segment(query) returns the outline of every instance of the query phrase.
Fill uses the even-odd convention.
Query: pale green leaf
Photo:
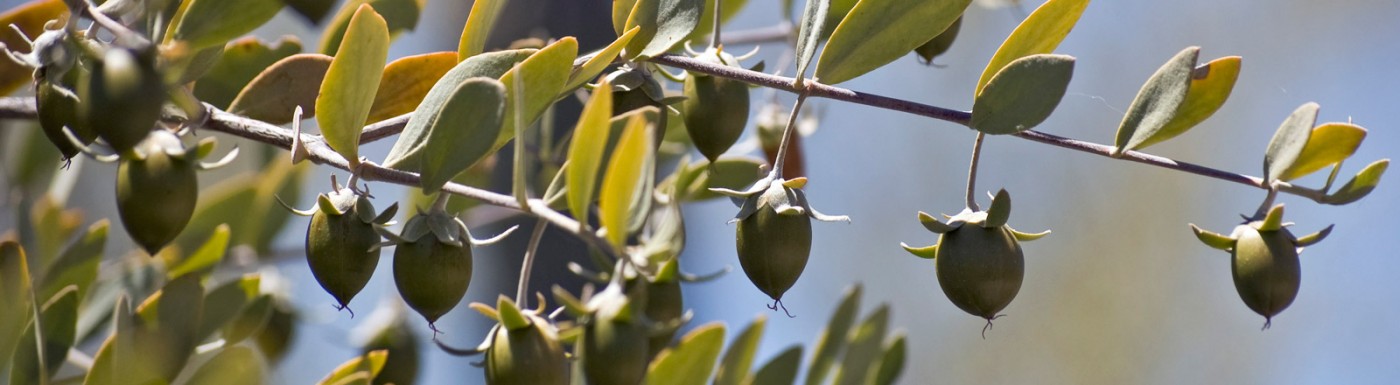
[[[1215,113],[1225,102],[1231,93],[1240,72],[1241,59],[1238,55],[1214,60],[1197,67],[1193,72],[1191,83],[1184,102],[1179,107],[1174,118],[1163,127],[1153,136],[1137,145],[1137,150],[1178,136],[1197,125]]]
[[[531,125],[551,105],[560,97],[560,92],[572,73],[572,64],[577,55],[577,41],[572,37],[566,37],[543,48],[500,77],[500,81],[506,86],[506,101],[517,101],[517,93],[523,93],[524,106],[523,113],[515,113],[515,103],[507,103],[504,120],[494,145],[492,149],[499,149],[515,136],[515,124]],[[516,116],[524,116],[525,122],[516,122]],[[518,90],[515,84],[523,84],[524,90]],[[516,75],[522,77],[518,83],[515,79]]]
[[[899,378],[905,364],[907,352],[906,341],[906,336],[902,333],[898,333],[885,349],[884,354],[880,361],[879,368],[875,373],[873,385],[892,385]]]
[[[230,227],[226,224],[222,224],[217,227],[207,241],[199,248],[179,262],[167,272],[168,277],[175,278],[190,273],[205,273],[222,261],[230,242]]]
[[[1354,202],[1369,194],[1375,187],[1379,183],[1380,179],[1388,167],[1389,159],[1383,159],[1378,161],[1371,163],[1344,185],[1336,191],[1322,198],[1322,203],[1334,205],[1342,205]]]
[[[361,5],[350,21],[343,43],[328,69],[320,89],[320,95],[316,100],[317,122],[328,145],[347,160],[353,168],[359,161],[358,148],[360,134],[370,111],[387,57],[389,34],[385,20],[368,5]]]
[[[1052,52],[1068,34],[1077,22],[1088,4],[1090,0],[1049,0],[1032,12],[1004,41],[985,68],[978,82],[974,95],[980,95],[993,77],[1012,62],[1023,57],[1036,54],[1044,54]]]
[[[595,91],[585,106],[574,131],[569,150],[567,176],[568,203],[570,211],[581,224],[588,224],[588,214],[594,195],[597,179],[598,169],[603,160],[603,153],[609,141],[611,124],[610,119],[612,111],[612,97],[611,86],[605,79]]]
[[[32,320],[31,281],[25,252],[16,241],[0,241],[0,314],[7,315],[0,318],[0,362],[10,362],[10,357],[16,346],[21,343],[20,338],[25,327]]]
[[[736,336],[725,353],[715,375],[714,385],[742,385],[746,379],[750,376],[750,372],[767,320],[765,316],[761,315]]]
[[[491,52],[477,55],[459,63],[440,78],[433,86],[412,114],[406,126],[384,160],[383,166],[411,172],[418,172],[421,167],[419,157],[428,140],[429,130],[442,112],[444,106],[460,84],[474,77],[499,78],[511,69],[514,64],[525,59],[537,51],[530,49]]]
[[[378,374],[383,368],[388,354],[387,350],[376,350],[368,352],[363,355],[352,358],[336,368],[329,374],[316,384],[321,385],[328,385],[337,384],[360,373],[368,374],[368,378],[372,378]]]
[[[972,0],[890,0],[886,1],[860,1],[834,30],[819,59],[814,77],[825,84],[837,84],[854,78],[894,61],[937,36],[959,18]]]
[[[857,316],[862,289],[861,285],[854,285],[847,289],[842,300],[835,309],[828,323],[817,341],[806,378],[806,385],[816,385],[825,383],[825,379],[837,357],[845,348],[847,341],[847,335]]]
[[[275,42],[268,44],[254,37],[241,38],[229,43],[218,60],[194,85],[194,95],[203,102],[209,103],[219,108],[227,109],[238,94],[257,76],[270,66],[282,59],[302,51],[301,42],[293,36],[285,36]],[[319,79],[315,84],[319,86]]]
[[[1319,105],[1310,101],[1300,106],[1283,122],[1269,142],[1264,159],[1264,173],[1267,183],[1280,179],[1285,175],[1287,170],[1293,167],[1309,141],[1318,113]]]
[[[52,378],[63,364],[70,348],[76,343],[76,327],[80,300],[77,287],[70,285],[47,300],[42,308],[40,317],[43,349],[42,374],[38,354],[36,350],[34,325],[31,321],[20,339],[21,343],[16,350],[10,368],[10,385],[42,384],[41,378]]]
[[[324,86],[324,80],[333,62],[333,58],[319,54],[296,54],[282,59],[269,66],[249,82],[237,95],[229,105],[228,110],[233,113],[275,124],[289,124],[295,117],[295,110],[299,105],[303,110],[302,118],[317,117],[318,96]]]
[[[1012,134],[1031,129],[1041,123],[1051,115],[1063,97],[1072,78],[1075,59],[1067,55],[1038,54],[1017,59],[1006,66],[987,86],[975,100],[969,127],[984,133],[995,135]]]
[[[172,31],[171,38],[188,43],[188,49],[195,50],[207,47],[222,45],[233,39],[253,31],[267,22],[281,10],[284,4],[279,0],[189,0],[178,13],[178,17],[171,25]]]
[[[881,346],[888,328],[889,314],[889,305],[882,305],[873,312],[855,329],[850,333],[846,352],[833,382],[834,385],[859,385],[867,383],[867,378],[877,366],[882,355]]]
[[[1350,157],[1356,150],[1367,135],[1367,130],[1359,126],[1347,123],[1326,123],[1313,128],[1307,143],[1295,162],[1291,165],[1279,179],[1287,181],[1302,177],[1327,167],[1337,164]]]
[[[687,37],[696,27],[702,13],[703,0],[638,0],[625,25],[624,31],[636,27],[641,27],[638,35],[629,42],[625,51],[628,58],[632,60],[643,60],[669,51]]]
[[[404,31],[410,31],[415,29],[427,0],[347,0],[324,30],[320,47],[318,52],[335,57],[336,53],[340,49],[351,21],[361,5],[370,5],[376,13],[384,19],[390,36],[396,36]]]
[[[51,298],[66,287],[72,285],[77,287],[79,300],[85,298],[88,289],[96,279],[99,271],[99,265],[102,260],[110,224],[109,220],[103,219],[89,226],[87,230],[78,240],[67,246],[55,262],[46,269],[39,285],[40,289],[37,294],[38,298]]]
[[[404,57],[393,61],[385,67],[367,122],[378,122],[414,111],[437,81],[457,64],[456,54],[452,52],[437,52]]]
[[[228,385],[261,384],[266,382],[267,368],[261,357],[250,347],[240,345],[225,348],[200,366],[189,379],[188,384],[212,385]]]
[[[460,38],[457,54],[457,61],[461,61],[484,52],[486,42],[501,11],[507,2],[506,0],[478,0],[473,2],[472,6]]]
[[[1186,100],[1192,81],[1192,76],[1199,54],[1199,47],[1192,46],[1179,52],[1156,71],[1140,89],[1120,124],[1115,141],[1117,152],[1140,149],[1150,140],[1161,141],[1157,137],[1165,126],[1176,117],[1177,113]]]
[[[627,26],[627,22],[633,11],[637,7],[638,0],[613,0],[611,9],[612,23],[615,33],[620,36],[623,32],[634,28]]]
[[[806,70],[817,50],[817,46],[821,40],[824,29],[829,28],[826,23],[827,15],[830,10],[832,0],[807,0],[799,22],[799,27],[795,49],[796,61],[796,77],[800,79],[805,76]]]
[[[581,66],[573,70],[567,83],[560,92],[567,93],[580,87],[602,73],[615,60],[622,50],[640,31],[640,27],[635,27],[622,34],[615,40],[607,46],[600,50]]]
[[[645,385],[702,385],[707,383],[724,342],[725,328],[722,322],[713,322],[699,327],[686,334],[676,345],[661,352],[652,362],[648,370]]]
[[[421,162],[421,186],[427,194],[435,192],[458,174],[489,154],[492,142],[501,128],[505,106],[506,87],[495,79],[480,77],[463,81],[448,98],[428,128],[428,137]]]
[[[621,249],[626,240],[630,206],[636,190],[641,184],[643,167],[651,156],[652,147],[650,142],[651,130],[644,117],[640,115],[634,115],[629,121],[619,140],[617,146],[610,159],[600,192],[599,211],[601,225],[607,229],[607,240],[616,248]]]
[[[788,385],[795,384],[797,375],[800,368],[802,351],[802,346],[798,345],[788,348],[766,363],[743,383],[747,385]]]

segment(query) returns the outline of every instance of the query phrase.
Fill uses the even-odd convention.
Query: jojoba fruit
[[[138,157],[124,157],[118,166],[116,187],[117,207],[121,220],[127,231],[136,243],[153,255],[176,237],[189,222],[197,202],[198,190],[195,161],[180,155],[171,155],[170,150],[181,146],[179,139],[168,131],[151,131],[150,137],[141,146]]]
[[[687,131],[696,148],[708,159],[712,162],[736,143],[743,132],[749,115],[749,86],[740,81],[692,72],[684,79],[683,94],[686,98],[681,104],[680,108]],[[725,65],[737,64],[737,60],[729,54],[711,49],[697,57],[703,60]]]
[[[472,272],[472,253],[469,236],[463,224],[445,212],[433,212],[413,217],[405,226],[401,241],[395,250],[393,265],[396,287],[406,303],[426,319],[431,327],[438,319],[456,306],[464,296],[469,286]]]
[[[331,194],[318,196],[319,205],[312,214],[307,230],[305,245],[308,264],[313,275],[322,288],[334,297],[342,309],[347,308],[349,303],[364,287],[372,277],[379,260],[379,251],[376,246],[381,239],[372,219],[374,212],[367,198],[348,189],[342,189]],[[369,215],[360,212],[368,209]]]
[[[1237,292],[1248,307],[1268,320],[1288,307],[1296,297],[1299,289],[1301,273],[1296,241],[1292,234],[1284,227],[1274,231],[1261,231],[1248,225],[1240,225],[1235,228],[1232,235],[1236,240],[1232,253],[1232,274]]]
[[[161,112],[166,96],[161,76],[155,69],[154,52],[118,48],[108,49],[101,60],[95,60],[85,80],[79,82],[80,115],[88,127],[111,146],[118,153],[125,153],[139,144],[152,130]]]
[[[58,84],[46,80],[41,82],[37,85],[35,97],[39,123],[46,137],[59,151],[64,159],[70,159],[81,151],[67,136],[64,132],[65,127],[71,130],[75,136],[81,140],[83,145],[90,144],[96,137],[78,117],[79,103],[75,96]]]
[[[752,283],[774,300],[780,300],[785,292],[793,286],[805,268],[809,258],[812,238],[811,221],[805,213],[788,214],[780,213],[771,208],[761,207],[755,212],[739,222],[737,229],[737,249],[741,267]]]
[[[992,319],[1016,297],[1021,286],[1024,275],[1024,260],[1022,250],[1015,238],[1004,226],[989,228],[965,225],[941,235],[935,261],[937,278],[944,293],[955,305],[966,312],[985,319]]]
[[[569,363],[553,327],[544,319],[532,313],[522,312],[529,325],[512,329],[498,323],[490,332],[491,346],[486,350],[485,374],[487,385],[565,385],[569,383]]]
[[[637,303],[633,303],[618,291],[617,295],[602,295],[594,298],[593,307],[598,309],[587,317],[577,350],[582,365],[586,383],[597,385],[637,385],[644,379],[648,365],[649,339],[652,329],[638,317]]]

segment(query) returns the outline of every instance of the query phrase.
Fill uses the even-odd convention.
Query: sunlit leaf
[[[267,22],[281,10],[284,5],[281,0],[190,0],[179,13],[179,17],[172,25],[171,38],[187,42],[190,49],[197,49],[224,44],[228,41],[253,31]]]
[[[801,78],[805,76],[806,70],[814,56],[822,36],[823,30],[833,29],[836,25],[827,25],[826,16],[830,9],[832,0],[807,0],[798,24],[797,41],[795,48],[796,64],[796,77]]]
[[[615,60],[622,50],[641,30],[638,26],[622,34],[610,44],[599,51],[581,66],[575,69],[570,76],[570,79],[560,93],[571,92],[601,74]]]
[[[293,120],[296,107],[300,106],[303,110],[303,118],[317,117],[317,98],[323,86],[323,82],[333,62],[333,57],[317,54],[297,54],[282,59],[271,65],[247,84],[229,106],[229,112],[275,124],[286,124]]]
[[[985,68],[978,82],[974,95],[980,95],[993,77],[1012,62],[1023,57],[1036,54],[1044,54],[1052,52],[1068,34],[1077,22],[1090,0],[1049,0],[1032,12],[1004,41]]]
[[[191,253],[172,267],[167,273],[169,277],[174,278],[191,273],[203,273],[213,269],[223,259],[230,242],[230,227],[226,224],[222,224],[215,228],[214,232],[200,248]]]
[[[568,203],[571,212],[580,223],[588,223],[588,212],[592,202],[597,184],[597,172],[603,160],[603,153],[609,140],[610,132],[610,118],[612,111],[612,94],[609,82],[603,81],[593,94],[585,106],[574,131],[569,150],[567,175]]]
[[[44,26],[49,20],[58,19],[69,11],[62,0],[33,0],[9,9],[0,14],[0,27],[6,27],[5,31],[0,34],[0,42],[10,49],[20,53],[28,53],[30,49],[28,44],[8,26],[13,25],[24,31],[25,35],[31,39],[36,38],[44,31]],[[33,83],[33,70],[20,65],[5,58],[0,60],[0,95],[7,95],[24,85]]]
[[[421,186],[427,194],[435,192],[455,176],[490,153],[492,142],[500,130],[506,103],[505,99],[506,87],[498,81],[490,78],[473,78],[461,83],[444,104],[443,108],[430,124],[428,137],[421,162]]]
[[[457,61],[461,61],[485,51],[485,44],[502,10],[507,2],[506,0],[478,0],[473,2],[470,13],[462,31],[456,56]]]
[[[25,252],[17,242],[9,241],[0,241],[0,308],[6,316],[0,317],[0,362],[10,362],[10,356],[18,345],[24,329],[32,319],[31,290],[31,281]]]
[[[788,348],[766,363],[749,378],[743,383],[747,385],[788,385],[795,384],[797,375],[801,364],[802,346],[798,345]]]
[[[641,27],[638,35],[627,44],[626,53],[631,60],[643,60],[669,51],[687,37],[695,29],[702,13],[703,0],[638,0],[627,19],[624,30],[629,30],[634,27]]]
[[[972,0],[891,0],[887,1],[860,1],[834,30],[819,59],[814,76],[820,81],[827,84],[837,84],[857,77],[894,61],[937,36],[959,18]]]
[[[194,87],[194,95],[204,102],[226,109],[246,86],[265,69],[287,57],[300,52],[302,48],[299,40],[293,36],[285,36],[270,45],[254,37],[242,38],[229,43],[218,60],[197,82]],[[314,88],[318,88],[319,79],[317,79]]]
[[[456,54],[452,52],[437,52],[404,57],[390,63],[385,67],[367,122],[377,122],[414,111],[432,87],[443,75],[457,64]]]
[[[1186,99],[1179,107],[1174,118],[1158,131],[1153,137],[1146,140],[1135,147],[1139,149],[1176,137],[1199,124],[1219,110],[1231,93],[1240,72],[1241,59],[1238,55],[1214,60],[1198,67],[1194,70]]]
[[[103,219],[91,225],[82,236],[63,251],[55,262],[46,269],[39,285],[38,298],[51,298],[65,287],[72,285],[77,287],[79,299],[85,298],[88,289],[97,277],[99,265],[102,259],[110,224],[109,220]]]
[[[493,148],[498,149],[515,136],[515,124],[531,125],[551,105],[560,97],[560,91],[569,78],[572,71],[572,64],[577,55],[577,41],[571,37],[566,37],[543,48],[500,77],[500,81],[506,86],[506,95],[507,105],[502,126]],[[514,101],[519,100],[516,95],[523,91],[524,108],[522,113],[517,113]],[[516,116],[523,116],[526,122],[515,122]],[[524,90],[517,89],[516,84],[523,85]],[[520,82],[516,81],[515,76],[521,76]]]
[[[396,36],[401,32],[415,30],[427,0],[348,0],[342,6],[324,30],[318,52],[335,57],[341,46],[351,21],[361,5],[370,5],[374,11],[384,19],[390,36]]]
[[[816,385],[824,383],[827,376],[836,358],[846,347],[848,332],[855,321],[863,286],[856,285],[848,288],[843,296],[842,300],[835,309],[829,321],[816,344],[806,378],[806,385]]]
[[[1267,182],[1281,179],[1286,173],[1297,161],[1309,141],[1315,123],[1319,108],[1318,104],[1310,102],[1300,106],[1283,122],[1269,142],[1265,155],[1264,164],[1264,174]]]
[[[320,96],[316,99],[317,121],[327,144],[347,160],[352,166],[358,164],[358,148],[360,134],[370,111],[386,60],[389,41],[389,32],[384,19],[367,4],[360,7],[351,19],[339,52],[332,61],[320,89]]]
[[[1313,128],[1307,143],[1295,161],[1279,179],[1286,181],[1296,179],[1341,162],[1349,157],[1354,153],[1366,136],[1367,130],[1359,126],[1347,123],[1326,123]]]
[[[1034,128],[1050,116],[1063,98],[1073,74],[1074,58],[1066,55],[1038,54],[1021,58],[1008,64],[987,86],[974,102],[970,127],[983,133],[995,135],[1016,133]]]
[[[707,383],[724,342],[725,328],[723,323],[715,322],[698,327],[685,335],[676,345],[663,351],[652,361],[647,374],[645,384],[650,385],[702,385]]]
[[[1149,140],[1161,141],[1157,137],[1163,128],[1174,119],[1187,97],[1192,81],[1192,74],[1199,55],[1199,47],[1188,47],[1178,53],[1157,70],[1140,89],[1120,124],[1117,133],[1115,142],[1118,152],[1143,148]]]
[[[369,378],[376,376],[383,367],[388,355],[387,350],[375,350],[354,358],[344,363],[336,368],[329,374],[316,384],[321,385],[329,385],[336,384],[359,373],[367,373]]]
[[[33,384],[45,383],[40,378],[52,378],[63,364],[70,348],[76,343],[76,328],[80,298],[76,286],[69,286],[47,300],[42,307],[40,319],[40,329],[43,343],[43,374],[40,374],[40,363],[35,343],[35,330],[32,321],[27,327],[20,340],[22,342],[15,351],[10,372],[10,385]]]
[[[1373,190],[1388,167],[1389,159],[1383,159],[1378,161],[1371,163],[1339,189],[1332,193],[1323,197],[1322,203],[1334,205],[1342,205],[1354,202],[1366,196]]]
[[[214,385],[227,385],[260,384],[265,383],[267,375],[267,368],[260,355],[248,346],[230,346],[222,350],[200,366],[189,379],[188,384]]]
[[[833,383],[835,385],[858,385],[868,383],[867,379],[876,369],[883,352],[882,345],[887,331],[889,319],[889,305],[882,305],[874,311],[855,329],[850,332],[847,349]]]
[[[750,375],[750,370],[765,328],[767,318],[761,315],[736,336],[725,353],[715,375],[714,385],[742,385]]]
[[[650,129],[645,119],[640,114],[631,118],[620,138],[617,146],[610,159],[600,192],[599,211],[601,225],[607,229],[607,239],[615,247],[620,249],[626,241],[630,206],[636,190],[641,183],[643,167],[651,156]]]

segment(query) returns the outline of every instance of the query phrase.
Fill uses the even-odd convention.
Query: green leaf
[[[709,36],[713,31],[715,0],[704,0],[704,4],[701,6],[702,12],[696,26],[690,35],[685,39],[697,43],[700,41],[699,39]],[[749,0],[724,0],[722,4],[721,15],[720,19],[722,24],[728,22],[742,10]]]
[[[880,362],[878,370],[875,373],[873,385],[892,385],[899,377],[903,369],[906,358],[906,336],[902,333],[898,333],[888,345]]]
[[[1267,148],[1264,161],[1264,173],[1267,184],[1275,180],[1280,180],[1297,161],[1309,141],[1319,108],[1319,104],[1308,102],[1297,108],[1281,125],[1272,138]]]
[[[970,127],[981,132],[993,135],[1012,134],[1031,129],[1041,123],[1051,115],[1063,97],[1072,78],[1075,59],[1067,55],[1038,54],[1017,59],[1006,66],[987,86],[974,102]]]
[[[474,1],[460,38],[457,54],[457,61],[461,61],[484,52],[486,42],[501,11],[507,2],[506,0],[480,0]]]
[[[346,159],[352,168],[359,163],[358,148],[360,134],[370,111],[380,81],[389,43],[389,34],[385,20],[367,4],[360,7],[351,19],[338,55],[332,61],[320,89],[320,96],[316,99],[317,121],[328,145]]]
[[[608,66],[612,64],[622,50],[640,31],[640,27],[635,27],[622,34],[610,44],[599,51],[581,66],[573,70],[567,83],[560,93],[569,93],[585,84],[603,72]]]
[[[219,225],[226,223],[230,225],[232,234],[239,235],[246,231],[246,220],[250,218],[249,210],[256,207],[258,186],[264,181],[258,173],[246,172],[231,176],[201,191],[198,203],[190,222],[173,243],[178,249],[178,254],[184,254],[196,249],[204,243]],[[285,210],[274,202],[277,210]]]
[[[414,30],[418,22],[427,0],[349,0],[341,7],[323,33],[319,52],[333,57],[342,48],[344,39],[351,21],[361,5],[370,5],[376,13],[382,17],[391,36],[397,36],[400,32]]]
[[[2,241],[0,245],[0,314],[5,314],[0,320],[0,362],[10,362],[10,356],[17,346],[24,341],[20,341],[24,328],[32,321],[31,282],[27,260],[24,250],[16,241]]]
[[[506,87],[495,79],[480,77],[463,81],[449,97],[433,120],[427,123],[428,138],[423,153],[420,185],[427,194],[435,192],[458,174],[489,154],[493,140],[500,131],[506,104],[505,99]]]
[[[840,367],[833,382],[834,385],[858,385],[868,383],[867,378],[872,374],[871,370],[876,368],[882,351],[881,346],[888,328],[889,309],[888,305],[882,305],[873,312],[850,334],[847,349]]]
[[[266,365],[256,352],[250,347],[240,345],[225,347],[198,368],[186,384],[214,385],[266,384],[267,374],[267,369]]]
[[[300,52],[302,48],[300,41],[293,36],[285,36],[275,42],[268,44],[254,37],[242,38],[229,43],[216,63],[204,75],[199,78],[194,87],[194,95],[199,99],[220,108],[227,109],[235,98],[251,81],[265,69],[282,59]]]
[[[972,0],[890,0],[886,1],[860,1],[834,30],[820,57],[814,77],[825,84],[837,84],[857,77],[894,61],[937,36],[961,16]]]
[[[1380,181],[1380,179],[1388,167],[1389,159],[1381,159],[1370,164],[1357,174],[1348,182],[1336,191],[1323,197],[1320,202],[1333,205],[1342,205],[1354,202],[1364,197],[1370,193]]]
[[[7,27],[13,25],[24,31],[25,35],[32,38],[38,36],[44,32],[44,26],[49,20],[56,19],[68,13],[68,9],[62,0],[33,0],[21,4],[7,3],[7,7],[11,7],[0,13],[0,26]],[[17,64],[7,58],[0,61],[0,95],[7,95],[23,86],[33,82],[33,70]],[[0,42],[13,50],[24,52],[29,52],[29,44],[12,30],[0,34]]]
[[[1199,47],[1192,46],[1179,52],[1155,72],[1142,87],[1133,101],[1119,126],[1115,142],[1118,153],[1142,148],[1149,140],[1160,141],[1165,139],[1157,138],[1163,128],[1174,119],[1185,101],[1192,82],[1192,76],[1199,54]]]
[[[298,14],[302,16],[309,22],[314,25],[319,25],[331,11],[337,0],[282,0],[286,5]]]
[[[1359,126],[1347,123],[1327,123],[1313,128],[1306,144],[1296,160],[1279,179],[1287,181],[1302,177],[1327,167],[1335,165],[1347,159],[1354,153],[1366,136],[1367,130]]]
[[[704,0],[638,0],[627,19],[624,30],[629,30],[634,27],[641,27],[637,37],[628,43],[626,50],[629,60],[643,60],[669,51],[687,37],[698,25],[704,4]],[[613,12],[616,16],[616,7]]]
[[[1229,97],[1240,72],[1241,60],[1237,55],[1214,60],[1195,68],[1185,100],[1178,109],[1174,118],[1158,131],[1155,135],[1135,147],[1139,149],[1176,137],[1213,115]]]
[[[551,105],[560,97],[560,91],[568,80],[572,71],[572,64],[577,55],[577,41],[572,37],[566,37],[543,48],[500,77],[500,81],[506,86],[506,101],[518,100],[516,94],[523,91],[524,107],[523,114],[516,113],[515,103],[507,103],[503,123],[492,149],[499,149],[515,137],[515,124],[531,125]],[[516,116],[524,116],[526,122],[516,122]],[[517,89],[516,84],[523,84],[524,90]],[[515,76],[521,76],[520,83],[515,80]]]
[[[295,207],[302,188],[302,180],[315,166],[309,163],[293,164],[283,161],[270,161],[259,174],[252,206],[245,211],[247,213],[242,224],[230,223],[233,236],[232,244],[253,246],[255,250],[266,255],[271,250],[273,241],[288,223],[293,214],[278,203],[279,199]],[[188,226],[186,232],[190,231]]]
[[[203,341],[207,339],[249,308],[249,303],[258,297],[261,280],[259,274],[248,274],[238,279],[223,283],[210,291],[205,296],[204,303],[211,305],[205,306],[200,317],[200,325],[196,334],[196,340]]]
[[[821,39],[823,31],[826,26],[827,15],[830,10],[832,0],[807,0],[800,21],[795,50],[797,70],[796,77],[800,79],[805,76],[806,69],[815,54],[817,46]]]
[[[764,332],[767,318],[761,315],[736,336],[725,353],[715,375],[714,385],[742,385],[750,375],[750,371],[762,336]]]
[[[406,126],[384,160],[383,166],[416,173],[420,168],[419,156],[426,144],[429,133],[428,129],[442,111],[443,107],[460,84],[474,77],[498,78],[510,70],[515,63],[524,60],[537,51],[529,49],[491,52],[477,55],[459,63],[438,80],[411,115]]]
[[[918,47],[914,49],[916,55],[926,64],[932,65],[934,58],[947,52],[955,41],[960,30],[962,17],[959,17],[941,33]]]
[[[617,146],[610,159],[600,192],[599,211],[601,225],[607,230],[606,238],[616,249],[621,249],[626,241],[630,206],[636,190],[641,184],[643,167],[651,156],[651,129],[644,117],[635,114],[629,121],[619,140]]]
[[[743,384],[748,385],[790,385],[795,383],[801,362],[802,348],[799,344],[785,350],[766,363]]]
[[[452,52],[436,52],[432,53],[403,57],[390,63],[385,67],[367,122],[376,122],[413,112],[440,78],[457,64],[456,54]]]
[[[356,357],[347,361],[335,369],[323,379],[316,384],[321,385],[329,385],[342,383],[341,381],[351,378],[359,373],[364,373],[368,374],[368,378],[372,378],[377,375],[382,370],[388,355],[387,350],[375,350]]]
[[[42,307],[40,319],[43,345],[42,374],[38,354],[36,350],[34,325],[31,321],[20,339],[21,343],[16,349],[11,368],[9,384],[13,385],[46,383],[40,378],[51,378],[56,374],[76,341],[76,327],[80,300],[77,287],[70,285],[53,296]]]
[[[980,78],[974,95],[980,95],[993,77],[1014,61],[1026,56],[1052,52],[1068,34],[1077,22],[1090,0],[1049,0],[1032,12],[1008,37],[999,48],[984,70]]]
[[[638,0],[613,0],[611,10],[612,22],[615,33],[621,36],[623,32],[634,28],[627,26],[628,19],[636,7]]]
[[[603,159],[603,155],[610,138],[610,118],[612,111],[612,97],[611,86],[605,79],[595,90],[583,110],[573,134],[568,155],[567,183],[568,205],[573,216],[581,224],[588,224],[588,212],[594,197],[598,170]]]
[[[168,277],[175,278],[190,273],[203,274],[211,270],[222,261],[230,242],[230,227],[226,224],[222,224],[217,227],[207,241],[198,249],[179,262],[167,272]]]
[[[38,298],[51,298],[66,287],[72,285],[77,287],[79,300],[86,298],[87,291],[97,277],[100,263],[102,259],[110,223],[107,219],[103,219],[89,226],[87,231],[77,240],[66,248],[54,263],[47,268],[39,285]]]
[[[138,326],[131,336],[137,342],[133,350],[127,352],[131,355],[116,353],[125,356],[140,356],[149,372],[165,382],[173,381],[189,359],[198,343],[197,336],[200,325],[200,316],[203,312],[204,291],[198,275],[188,274],[170,281],[159,291],[147,298],[136,310]],[[125,371],[126,364],[121,364],[118,370]],[[134,381],[141,384],[146,381]]]
[[[249,303],[230,321],[220,330],[223,339],[229,344],[234,344],[259,334],[267,327],[273,324],[276,311],[273,296],[264,294],[256,297]],[[257,342],[261,345],[264,337],[260,337]]]
[[[820,36],[820,40],[828,40],[833,34],[835,29],[850,13],[860,0],[830,0],[829,8],[825,14],[823,25],[825,26],[821,32]]]
[[[725,328],[722,322],[713,322],[699,327],[686,334],[675,346],[662,351],[652,362],[648,370],[645,385],[704,385],[709,378],[724,342]]]
[[[171,26],[173,31],[170,38],[187,42],[190,50],[195,50],[224,44],[230,40],[251,32],[266,23],[282,9],[284,5],[281,0],[189,0]]]
[[[303,119],[317,116],[317,99],[328,71],[333,62],[333,57],[317,54],[297,54],[284,58],[269,66],[249,82],[237,95],[229,105],[229,112],[275,124],[289,124],[294,118],[295,107],[303,107]]]
[[[806,385],[816,385],[824,383],[827,375],[836,358],[845,348],[847,340],[847,334],[855,320],[859,306],[860,297],[863,290],[861,285],[855,285],[848,288],[841,301],[836,308],[818,340],[806,378]]]

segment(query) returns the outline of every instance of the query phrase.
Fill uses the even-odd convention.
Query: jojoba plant
[[[1288,307],[1294,301],[1299,289],[1301,271],[1298,257],[1302,248],[1318,243],[1331,233],[1332,225],[1318,232],[1296,238],[1286,227],[1292,224],[1283,222],[1283,204],[1269,210],[1265,217],[1248,221],[1235,227],[1229,236],[1203,230],[1192,224],[1191,228],[1200,241],[1211,247],[1230,252],[1232,260],[1232,274],[1239,296],[1251,310],[1265,317],[1265,330],[1271,325],[1272,318]]]
[[[307,261],[313,276],[325,291],[336,299],[339,309],[348,309],[348,304],[364,287],[372,277],[379,260],[381,238],[378,228],[388,223],[397,212],[397,203],[377,215],[368,197],[350,188],[340,186],[332,178],[332,193],[317,195],[316,207],[309,210],[291,210],[299,215],[312,217],[306,231],[305,246]]]

